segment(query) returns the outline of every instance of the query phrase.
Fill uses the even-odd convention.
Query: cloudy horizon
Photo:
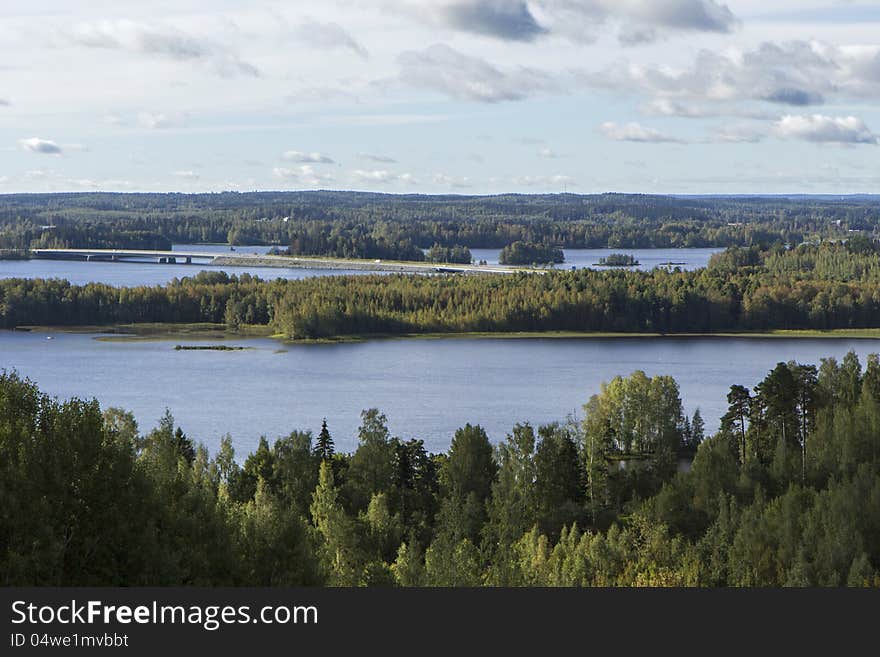
[[[880,132],[880,1],[632,0],[340,0],[250,3],[246,10],[232,0],[156,0],[152,3],[45,0],[8,0],[0,10],[0,193],[63,191],[223,191],[342,189],[395,193],[616,192],[687,194],[876,193]]]

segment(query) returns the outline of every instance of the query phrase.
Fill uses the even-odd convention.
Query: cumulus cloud
[[[513,180],[514,184],[527,187],[564,188],[576,185],[570,176],[561,174],[547,176],[543,175],[526,175],[515,177]]]
[[[175,172],[171,175],[184,180],[197,180],[201,177],[198,174],[190,170],[180,170]]]
[[[743,101],[795,107],[818,105],[830,100],[865,99],[880,99],[880,46],[838,47],[818,42],[794,41],[780,44],[765,41],[754,49],[724,54],[705,50],[700,52],[690,66],[678,69],[658,66],[647,66],[620,61],[598,73],[584,73],[581,80],[590,86],[653,96],[648,107],[660,114],[688,117],[699,117],[723,113],[700,105],[705,103],[742,105]]]
[[[288,150],[283,155],[284,160],[307,164],[331,164],[335,163],[333,159],[326,155],[316,152],[304,152],[293,150]]]
[[[547,18],[548,25],[551,30],[581,41],[593,40],[608,22],[617,25],[619,39],[623,45],[636,45],[655,40],[662,34],[675,31],[730,32],[739,25],[739,21],[727,6],[713,0],[535,0],[536,4]]]
[[[786,115],[773,125],[774,133],[782,139],[797,139],[817,143],[846,144],[878,144],[878,138],[861,119],[853,116],[841,117],[834,117],[817,114],[811,115]]]
[[[397,161],[396,159],[388,156],[368,153],[359,153],[358,157],[365,160],[377,163],[395,164]]]
[[[302,165],[300,166],[291,168],[283,167],[277,167],[273,169],[273,175],[282,180],[300,185],[313,187],[334,181],[332,175],[317,172],[311,165]]]
[[[460,30],[512,41],[531,41],[547,31],[538,23],[524,0],[460,0],[441,8],[445,20],[450,25]]]
[[[407,51],[398,56],[399,72],[398,81],[408,86],[440,92],[454,99],[489,103],[507,101],[520,100],[537,93],[559,89],[559,85],[551,76],[539,70],[522,67],[510,70],[502,70],[482,59],[463,54],[443,44],[435,44],[422,51]]]
[[[453,176],[442,173],[437,173],[432,176],[432,182],[437,186],[443,187],[448,189],[452,188],[459,189],[464,189],[472,187],[472,181],[467,176],[461,177]]]
[[[371,182],[385,184],[397,181],[400,179],[400,175],[387,170],[356,170],[352,172],[353,177],[360,181],[367,182]]]
[[[623,124],[619,124],[614,122],[605,122],[600,127],[601,131],[606,137],[615,141],[623,141],[645,143],[685,143],[682,139],[669,135],[663,133],[652,128],[646,127],[636,122],[631,122]]]
[[[192,61],[207,65],[216,73],[224,77],[240,76],[259,77],[258,69],[240,58],[227,47],[219,43],[192,35],[165,24],[140,22],[129,20],[106,20],[88,23],[80,23],[62,32],[69,42],[85,47],[127,51],[144,55],[164,57],[176,61]]]
[[[35,137],[18,140],[21,148],[32,153],[54,155],[61,155],[62,149],[56,142]]]
[[[368,50],[338,23],[322,23],[314,21],[308,21],[294,28],[294,36],[304,43],[316,48],[325,49],[348,49],[365,59],[369,57]]]
[[[617,30],[620,41],[625,45],[635,45],[655,40],[665,33],[677,31],[730,32],[738,26],[739,21],[725,4],[712,0],[400,0],[395,2],[385,0],[392,9],[403,10],[433,24],[439,24],[460,31],[478,34],[508,41],[530,42],[546,34],[559,34],[578,41],[591,41],[610,24]]]
[[[640,112],[647,116],[659,116],[683,118],[714,118],[727,116],[752,119],[768,120],[778,118],[778,113],[747,107],[739,107],[734,103],[719,103],[707,104],[689,100],[685,102],[669,98],[657,98],[642,104],[639,108]]]

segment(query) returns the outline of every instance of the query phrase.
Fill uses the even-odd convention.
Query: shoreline
[[[163,341],[179,339],[208,340],[270,339],[289,345],[305,345],[357,343],[380,340],[411,340],[494,339],[517,340],[553,339],[588,340],[595,339],[642,339],[651,338],[694,339],[718,338],[739,339],[817,339],[880,340],[880,328],[819,330],[791,329],[755,332],[679,333],[631,332],[530,331],[526,332],[445,332],[387,334],[357,334],[307,339],[290,339],[273,331],[270,326],[252,325],[233,330],[221,324],[173,324],[150,323],[146,324],[122,324],[102,326],[25,326],[4,330],[10,332],[31,332],[37,334],[93,334],[96,341],[115,342],[140,341]]]

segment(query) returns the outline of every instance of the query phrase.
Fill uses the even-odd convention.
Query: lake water
[[[700,407],[710,431],[716,429],[726,406],[726,393],[733,382],[752,387],[779,361],[814,363],[827,356],[842,358],[849,349],[856,350],[864,365],[866,354],[880,350],[879,340],[750,338],[492,339],[390,340],[348,344],[286,345],[267,339],[234,340],[227,344],[250,348],[243,351],[175,351],[176,341],[103,342],[88,335],[34,333],[0,331],[0,368],[13,369],[37,382],[49,395],[100,399],[102,406],[119,406],[133,411],[143,431],[154,427],[167,406],[187,433],[215,451],[223,434],[231,432],[239,457],[254,450],[261,433],[272,439],[298,428],[317,432],[324,416],[340,451],[354,450],[360,410],[376,406],[387,414],[392,432],[404,438],[422,438],[431,451],[447,450],[454,430],[468,422],[484,425],[493,441],[500,441],[516,422],[547,423],[577,413],[603,381],[641,369],[650,375],[667,374],[677,378],[688,414]],[[178,341],[182,344],[202,344],[206,342]]]
[[[685,270],[692,270],[707,266],[710,258],[713,254],[724,250],[717,248],[674,249],[640,249],[613,248],[609,249],[564,249],[565,262],[556,266],[560,269],[569,269],[573,267],[580,269],[608,269],[596,266],[600,259],[614,253],[633,255],[640,264],[631,269],[650,270],[660,266],[664,266],[668,263],[681,263],[676,265]],[[471,253],[475,262],[486,260],[488,264],[498,264],[500,249],[471,249]]]
[[[268,280],[276,279],[297,280],[319,276],[336,275],[363,275],[371,272],[342,270],[262,267],[226,267],[174,264],[157,264],[153,262],[86,262],[78,261],[33,259],[24,261],[0,260],[0,278],[59,278],[66,279],[77,285],[84,285],[91,282],[107,284],[116,287],[150,286],[165,285],[173,279],[196,275],[200,271],[224,271],[230,275],[247,273]],[[202,253],[231,253],[228,245],[181,245],[171,247],[177,251],[192,251]],[[241,254],[265,254],[271,247],[262,246],[237,246],[235,252]]]
[[[0,260],[0,278],[62,278],[79,285],[95,282],[120,287],[144,285],[165,285],[173,279],[196,275],[200,270],[224,271],[232,275],[246,273],[266,279],[280,278],[294,280],[326,275],[368,274],[377,272],[320,269],[290,269],[266,267],[212,267],[176,264],[161,265],[150,262],[127,262],[123,263],[50,260],[30,260],[24,261]],[[612,249],[572,250],[565,250],[566,263],[557,267],[561,269],[593,267],[600,258],[615,252],[622,252],[634,255],[641,262],[637,269],[649,269],[667,262],[683,262],[682,269],[694,269],[706,266],[711,255],[720,249],[644,249],[616,250]],[[211,253],[230,253],[229,245],[174,245],[172,249]],[[497,264],[500,251],[496,249],[473,249],[474,261],[485,260],[491,264]],[[265,253],[272,247],[260,246],[236,246],[235,251],[240,254]]]

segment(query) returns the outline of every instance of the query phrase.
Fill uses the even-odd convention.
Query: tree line
[[[0,374],[0,581],[3,585],[506,586],[880,586],[880,359],[872,354],[864,370],[853,353],[839,362],[825,358],[819,366],[781,362],[751,390],[735,383],[729,392],[729,410],[718,433],[704,439],[702,417],[685,418],[675,380],[636,373],[611,381],[585,403],[583,419],[537,427],[520,421],[494,446],[480,425],[466,424],[456,431],[445,454],[429,454],[418,437],[394,438],[378,409],[364,410],[353,453],[336,452],[329,419],[317,434],[297,429],[271,443],[266,439],[240,464],[227,435],[214,455],[188,436],[167,412],[155,429],[142,434],[131,414],[93,401],[51,399],[15,373]]]
[[[540,331],[694,333],[788,329],[840,329],[880,327],[880,257],[875,251],[863,252],[854,244],[826,243],[789,249],[780,246],[766,250],[736,247],[716,255],[708,267],[694,271],[657,269],[650,271],[550,271],[540,274],[460,276],[410,276],[406,275],[330,276],[298,281],[264,281],[246,274],[239,276],[207,271],[160,287],[116,288],[100,284],[75,286],[66,281],[10,279],[0,281],[0,328],[34,325],[92,325],[151,322],[224,324],[233,330],[244,325],[262,325],[295,340],[357,335],[480,332],[536,332]]]
[[[643,248],[718,247],[800,243],[807,238],[844,238],[856,231],[875,234],[879,220],[871,198],[708,198],[610,194],[596,195],[503,195],[490,197],[394,195],[341,192],[237,193],[214,194],[45,194],[0,196],[0,249],[21,249],[41,247],[142,248],[173,243],[213,243],[275,245],[293,254],[394,259],[422,259],[420,253],[433,247],[503,248],[517,242],[560,248]]]

